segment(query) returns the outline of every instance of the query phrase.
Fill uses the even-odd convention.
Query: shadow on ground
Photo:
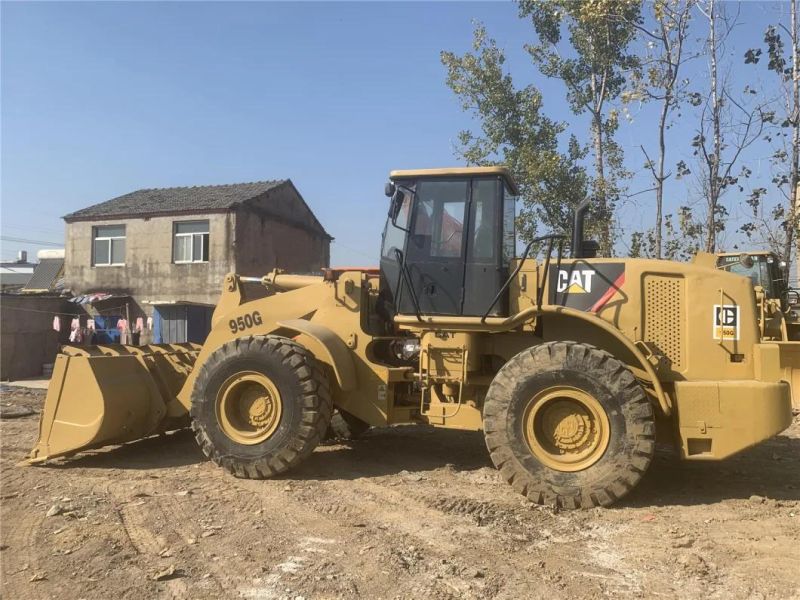
[[[638,487],[619,506],[639,507],[646,506],[685,506],[713,504],[728,499],[749,499],[753,494],[776,500],[800,501],[800,439],[783,436],[778,436],[756,447],[720,462],[683,462],[671,457],[656,456],[648,472]]]
[[[632,507],[711,504],[728,499],[746,499],[755,494],[777,500],[800,500],[800,439],[779,436],[763,444],[722,462],[682,462],[669,456],[657,455],[642,482],[628,497],[618,504],[619,508]],[[432,471],[447,466],[457,471],[471,471],[492,466],[481,432],[443,431],[420,425],[372,430],[359,440],[347,442],[326,442],[300,466],[281,478],[287,480],[342,480],[395,475],[404,471],[415,472]],[[48,468],[68,470],[72,468],[111,469],[165,469],[200,463],[206,460],[188,429],[162,436],[156,436],[121,446],[81,454],[71,458],[48,464]]]
[[[206,459],[199,447],[198,447],[190,430],[186,429],[155,436],[118,446],[82,452],[73,456],[49,462],[43,467],[68,470],[72,468],[107,469],[140,469],[144,470],[165,469],[200,463]]]

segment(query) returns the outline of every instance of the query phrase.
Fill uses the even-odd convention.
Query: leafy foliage
[[[585,171],[580,164],[586,153],[574,137],[570,138],[567,153],[560,152],[558,141],[566,126],[543,115],[541,92],[532,85],[516,88],[511,75],[504,70],[505,56],[494,39],[488,37],[484,26],[478,23],[474,27],[472,51],[460,56],[446,51],[441,53],[441,60],[447,70],[447,84],[460,100],[462,109],[472,114],[480,122],[481,134],[463,130],[459,135],[458,155],[471,165],[504,164],[510,168],[520,188],[522,205],[518,220],[518,230],[522,240],[528,241],[543,231],[569,233],[573,210],[586,195],[587,179]]]
[[[624,182],[630,175],[625,168],[622,149],[613,139],[618,127],[618,112],[609,105],[618,98],[625,86],[626,73],[639,65],[639,58],[628,49],[636,34],[635,24],[640,20],[641,3],[637,0],[519,0],[519,15],[530,19],[538,37],[537,43],[526,45],[526,49],[542,74],[563,81],[567,88],[567,99],[574,114],[589,113],[594,163],[593,194],[596,200],[593,210],[593,221],[599,229],[600,252],[609,256],[613,254],[614,237],[613,226],[615,207],[624,189]],[[564,35],[568,38],[572,51],[569,56],[562,55],[561,46]]]

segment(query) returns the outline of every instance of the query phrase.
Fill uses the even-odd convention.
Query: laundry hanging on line
[[[71,329],[70,333],[69,338],[70,343],[80,344],[83,340],[83,333],[80,324],[80,317],[75,317],[77,318],[72,319],[71,325]]]

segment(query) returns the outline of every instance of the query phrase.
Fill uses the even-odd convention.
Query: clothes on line
[[[70,322],[69,342],[73,344],[97,344],[110,343],[133,344],[139,343],[140,337],[145,330],[145,321],[143,317],[137,317],[132,332],[131,324],[128,320],[117,315],[98,315],[90,318],[83,316],[73,316]],[[53,329],[61,332],[61,319],[57,314],[53,321]],[[147,318],[147,331],[152,331],[152,318]],[[85,326],[80,322],[85,319]]]
[[[73,318],[71,324],[71,329],[69,337],[69,342],[77,344],[81,344],[84,338],[80,323],[80,318]]]

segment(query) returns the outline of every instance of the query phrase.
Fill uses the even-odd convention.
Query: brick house
[[[203,341],[211,311],[218,300],[224,275],[229,272],[260,277],[276,267],[299,273],[313,273],[329,266],[331,237],[316,218],[292,182],[288,179],[238,184],[139,190],[65,215],[66,229],[65,286],[78,296],[87,296],[100,314],[116,312],[118,317],[155,317],[163,327],[152,339],[157,342]],[[104,301],[92,301],[92,294],[98,294]]]

